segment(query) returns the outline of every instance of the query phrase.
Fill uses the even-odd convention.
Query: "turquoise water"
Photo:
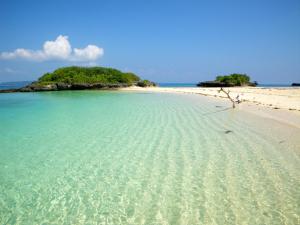
[[[0,83],[0,90],[7,89],[14,89],[23,87],[31,83],[33,81],[20,81],[18,82],[6,82]],[[197,88],[197,83],[156,83],[161,87],[193,87]],[[259,84],[258,87],[273,88],[297,88],[295,87],[296,86],[292,87],[291,84]]]
[[[300,134],[299,129],[291,127],[237,110],[227,109],[229,103],[194,95],[172,94],[87,91],[67,92],[29,93],[0,94],[0,224],[190,224],[300,224]]]

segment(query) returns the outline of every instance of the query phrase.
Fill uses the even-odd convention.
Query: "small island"
[[[211,81],[201,82],[196,85],[199,87],[234,87],[239,86],[237,87],[244,86],[256,86],[257,84],[257,82],[250,82],[250,78],[248,75],[244,74],[239,74],[235,73],[233,74],[221,76],[217,76],[215,80],[213,81]]]
[[[122,72],[116,69],[111,68],[99,67],[81,67],[74,66],[70,67],[66,67],[60,68],[51,73],[47,73],[42,76],[36,81],[24,87],[17,89],[0,90],[0,93],[15,92],[30,92],[49,91],[72,90],[99,89],[113,89],[134,86],[147,87],[152,86],[156,86],[155,83],[147,80],[143,80],[138,76],[133,73],[129,73]]]
[[[300,83],[292,83],[291,86],[300,86]]]

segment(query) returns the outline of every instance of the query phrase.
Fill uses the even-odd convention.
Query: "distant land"
[[[31,81],[12,81],[10,82],[0,82],[0,90],[11,89],[15,89],[25,87],[25,86],[30,84],[31,83],[33,82]]]
[[[197,86],[202,87],[227,87],[246,86],[257,86],[258,83],[256,81],[252,82],[250,82],[250,77],[246,74],[239,74],[235,73],[233,74],[221,76],[217,76],[215,80],[213,81],[207,81],[198,83]]]

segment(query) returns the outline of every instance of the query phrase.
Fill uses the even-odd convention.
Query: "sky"
[[[218,75],[224,75],[232,73],[246,73],[254,80],[260,83],[277,84],[288,84],[292,82],[300,82],[300,0],[256,0],[222,1],[218,0],[188,1],[150,0],[146,1],[84,0],[80,1],[36,0],[19,1],[13,0],[0,0],[0,82],[35,80],[46,72],[50,72],[60,67],[73,65],[84,66],[100,66],[111,67],[135,73],[143,78],[158,82],[187,82],[191,83],[208,80],[212,80]]]

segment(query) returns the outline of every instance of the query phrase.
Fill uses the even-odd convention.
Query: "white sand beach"
[[[266,117],[274,119],[278,121],[283,122],[296,127],[300,128],[300,88],[272,88],[250,87],[235,87],[231,88],[224,88],[225,91],[230,91],[230,95],[234,100],[238,95],[241,103],[236,106],[240,110],[246,110],[257,115]],[[150,87],[146,88],[136,87],[128,87],[121,90],[130,91],[153,92],[180,93],[191,94],[197,94],[212,97],[219,99],[223,99],[224,101],[228,101],[228,104],[230,107],[231,103],[224,92],[219,92],[220,88],[210,88],[184,87],[180,88],[164,87]]]

